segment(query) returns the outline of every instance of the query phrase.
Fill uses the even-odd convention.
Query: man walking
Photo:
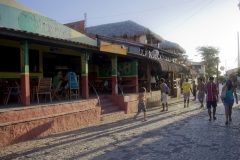
[[[167,95],[169,91],[169,88],[165,82],[165,79],[161,78],[160,81],[160,86],[161,96],[161,100],[163,108],[162,112],[163,111],[165,111],[165,104],[166,106],[166,111],[168,111],[168,100],[167,96],[169,95]]]
[[[182,90],[184,97],[184,109],[186,106],[186,101],[187,103],[187,107],[189,107],[189,103],[190,91],[192,92],[191,85],[191,84],[192,83],[188,82],[188,77],[187,79],[186,77],[185,82],[182,83]]]
[[[204,106],[203,102],[205,97],[205,84],[202,79],[203,78],[199,78],[197,87],[198,93],[198,99],[201,105],[200,108],[203,108]]]
[[[205,92],[207,96],[206,95],[207,106],[209,117],[209,121],[211,121],[212,119],[211,112],[211,108],[213,108],[213,120],[217,120],[216,119],[216,115],[215,117],[216,110],[218,99],[218,94],[217,85],[212,81],[214,81],[214,77],[210,77],[208,83],[206,83],[205,88]]]

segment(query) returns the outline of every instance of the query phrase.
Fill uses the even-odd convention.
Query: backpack
[[[169,94],[169,88],[164,82],[163,86],[164,84],[163,89],[164,87],[164,93]]]

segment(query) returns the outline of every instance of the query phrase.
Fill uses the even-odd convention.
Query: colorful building
[[[43,136],[72,129],[86,124],[93,123],[105,118],[103,115],[110,112],[117,111],[117,115],[136,112],[137,108],[137,94],[139,87],[145,86],[148,91],[147,95],[149,105],[153,107],[160,105],[160,93],[157,85],[151,86],[151,75],[158,76],[167,79],[172,90],[178,90],[172,83],[183,73],[188,73],[189,71],[186,67],[176,63],[175,59],[181,56],[181,53],[171,52],[158,47],[165,40],[148,29],[131,21],[115,24],[136,26],[134,30],[110,30],[112,35],[93,33],[94,28],[87,28],[87,34],[88,36],[59,23],[13,1],[3,0],[0,3],[0,12],[1,16],[0,25],[0,48],[2,52],[0,63],[0,86],[1,90],[0,113],[0,147],[39,136]],[[80,80],[78,81],[80,93],[75,100],[66,95],[67,101],[62,96],[65,88],[59,91],[50,86],[50,101],[45,97],[40,97],[40,104],[33,100],[39,87],[40,81],[43,77],[53,80],[54,76],[61,72],[66,74],[71,67],[78,76]],[[54,100],[51,96],[57,94]],[[73,93],[67,89],[69,95]],[[101,30],[95,28],[97,32]]]

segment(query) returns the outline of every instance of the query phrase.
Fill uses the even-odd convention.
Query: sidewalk
[[[128,115],[112,120],[105,121],[72,131],[44,137],[29,141],[20,143],[5,147],[0,149],[0,159],[48,159],[50,160],[55,159],[103,160],[123,160],[127,159],[134,160],[166,160],[205,160],[209,159],[213,160],[226,159],[240,159],[240,152],[239,148],[240,144],[240,110],[238,105],[234,105],[233,112],[233,121],[229,125],[225,125],[225,121],[224,108],[221,102],[218,104],[217,113],[217,120],[209,122],[206,108],[202,109],[198,109],[199,105],[198,101],[191,101],[189,108],[183,108],[183,102],[171,103],[167,112],[160,112],[159,107],[147,112],[148,122],[142,122],[143,116],[141,113],[135,122],[133,119],[133,114]]]

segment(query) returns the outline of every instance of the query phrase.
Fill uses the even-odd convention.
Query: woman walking
[[[230,122],[232,121],[232,116],[231,118],[232,113],[232,109],[234,102],[234,97],[235,95],[236,104],[238,104],[238,98],[236,93],[236,89],[233,85],[231,80],[227,80],[226,84],[222,89],[222,94],[221,94],[222,96],[224,91],[225,93],[225,97],[220,97],[222,98],[225,109],[226,122],[225,123],[226,125]]]

